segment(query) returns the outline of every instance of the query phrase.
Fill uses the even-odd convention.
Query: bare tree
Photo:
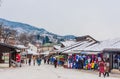
[[[17,38],[17,34],[16,30],[12,30],[10,28],[7,34],[6,41],[5,42],[9,44],[9,40],[15,40],[12,42],[14,42],[14,44],[17,39],[15,38]]]
[[[36,36],[32,34],[23,33],[21,34],[17,34],[17,31],[15,30],[13,30],[9,28],[5,27],[3,23],[0,23],[0,38],[2,38],[4,43],[7,43],[8,44],[10,39],[13,39],[17,41],[17,42],[25,45],[26,43],[31,42],[31,43],[37,41],[35,40]]]
[[[15,39],[16,37],[16,33],[18,33],[14,30],[9,29],[11,28],[5,28],[3,24],[4,23],[0,23],[0,38],[2,38],[4,42],[4,43],[8,43],[9,38],[11,37]]]
[[[20,42],[25,45],[28,41],[28,37],[27,34],[23,33],[21,35],[20,33],[19,40]]]
[[[0,37],[2,37],[3,33],[3,25],[4,24],[0,23]]]
[[[3,39],[5,38],[4,29],[3,23],[0,23],[0,38]]]
[[[28,41],[32,43],[34,40],[35,36],[31,34],[29,35],[28,36]]]

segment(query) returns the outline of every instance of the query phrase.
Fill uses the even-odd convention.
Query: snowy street
[[[41,66],[36,66],[38,65],[34,66],[26,66],[19,68],[14,68],[6,69],[4,70],[0,69],[0,79],[120,79],[116,77],[115,78],[113,77],[106,78],[102,77],[98,77],[98,74],[90,73],[83,71],[70,69],[66,69],[62,67],[59,67],[55,69],[53,65],[42,64]]]

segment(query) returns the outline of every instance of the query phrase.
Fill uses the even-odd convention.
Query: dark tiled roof
[[[14,46],[9,45],[4,43],[0,43],[0,53],[4,53],[8,52],[9,53],[11,51],[15,51],[15,49],[20,49]]]

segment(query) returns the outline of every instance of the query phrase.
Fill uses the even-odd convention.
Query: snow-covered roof
[[[63,52],[71,49],[77,46],[81,45],[82,42],[77,42],[69,46],[62,48],[59,50],[57,51],[59,52]]]
[[[66,47],[72,45],[76,43],[77,42],[73,41],[69,40],[71,41],[60,42]]]
[[[73,48],[69,50],[62,52],[65,53],[79,53],[88,46],[89,46],[95,43],[95,42],[84,41],[78,44]]]
[[[14,45],[18,48],[22,49],[26,49],[28,48],[23,45]]]
[[[120,38],[116,38],[118,39],[114,39],[102,41],[99,43],[97,43],[84,49],[85,50],[99,51],[101,51],[107,48],[120,48]]]
[[[98,42],[97,43],[93,41],[94,42],[84,41],[76,42],[75,44],[68,46],[64,48],[60,48],[62,49],[58,50],[59,52],[68,53],[80,53],[81,51],[84,52],[82,51],[87,52],[90,54],[92,54],[92,52],[96,52],[99,53],[105,49],[109,49],[107,48],[112,49],[120,49],[120,38],[115,38],[117,39],[111,39]]]
[[[72,49],[73,50],[82,50],[86,48],[88,46],[94,43],[95,42],[91,42],[85,41],[83,44],[77,47]]]
[[[62,49],[61,48],[61,46],[55,45],[54,44],[54,48],[58,50]]]
[[[88,46],[95,43],[95,41],[81,41],[77,42],[74,44],[70,46],[60,49],[59,52],[69,53],[68,52],[70,53],[72,50],[72,52],[75,51],[73,52],[78,53],[78,50],[82,50],[83,49]],[[79,52],[80,52],[81,51],[79,51]]]

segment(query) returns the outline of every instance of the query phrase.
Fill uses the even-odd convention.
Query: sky
[[[96,39],[99,40],[103,40],[107,39],[120,37],[120,0],[2,0],[2,3],[0,9],[0,18],[2,18],[13,21],[25,23],[36,26],[36,27],[43,28],[50,32],[61,35],[74,35],[79,36],[90,35]]]

